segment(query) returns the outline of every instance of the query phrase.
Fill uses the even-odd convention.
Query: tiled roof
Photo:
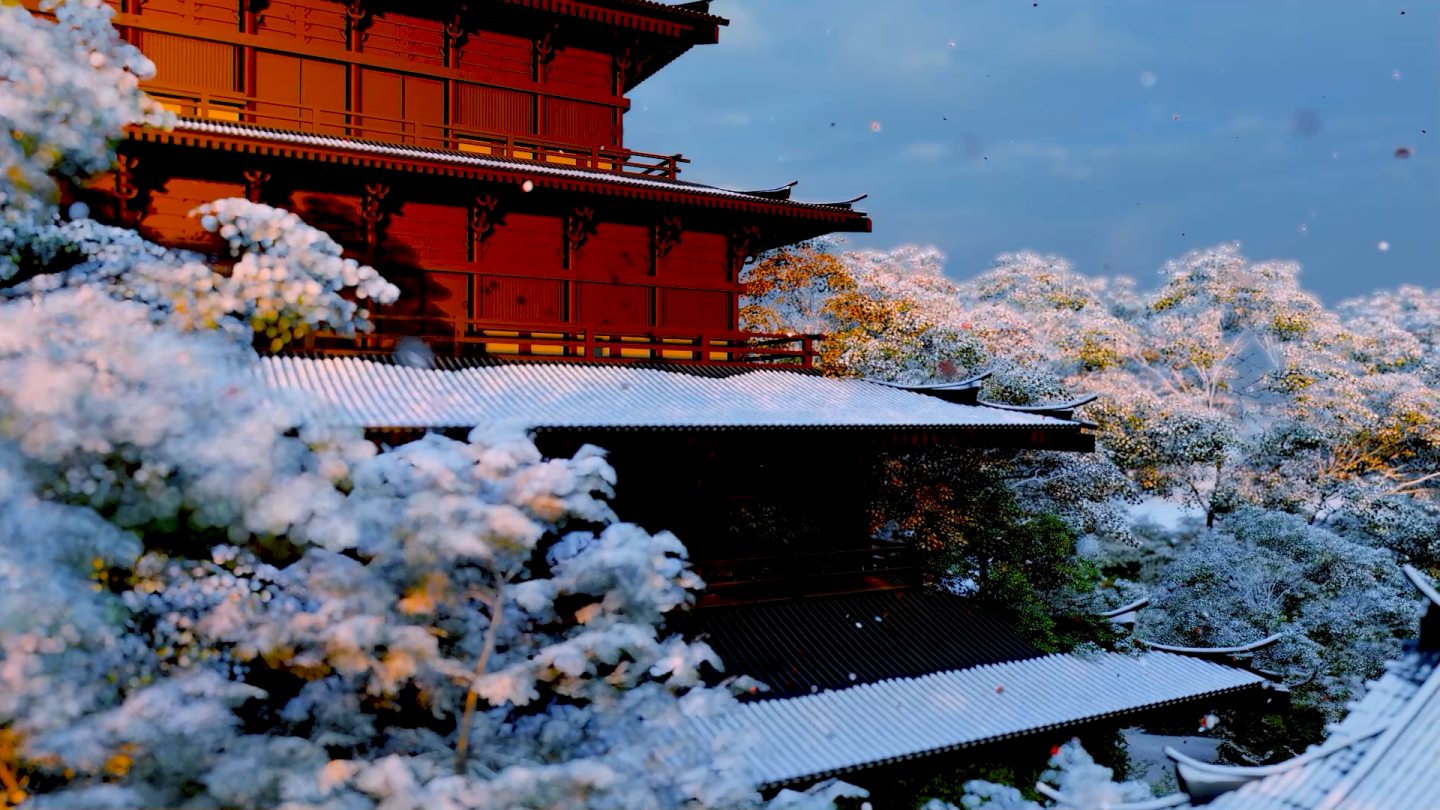
[[[535,428],[649,428],[896,428],[917,429],[986,428],[1079,432],[1079,424],[1044,416],[948,402],[859,380],[829,378],[761,368],[719,378],[630,366],[536,361],[512,364],[422,369],[354,357],[309,358],[283,355],[261,358],[255,373],[275,394],[287,396],[306,417],[316,422],[372,428],[463,428],[500,423]]]
[[[611,4],[623,6],[632,6],[654,11],[674,13],[723,25],[728,25],[729,21],[722,17],[712,15],[705,11],[697,10],[701,4],[695,3],[671,4],[655,2],[651,0],[598,0],[602,4]],[[708,2],[704,6],[708,8]]]
[[[1440,594],[1422,573],[1407,565],[1403,570],[1428,602],[1417,648],[1386,664],[1386,674],[1367,684],[1364,696],[1349,705],[1345,719],[1331,727],[1327,741],[1288,761],[1264,767],[1232,767],[1200,763],[1168,748],[1167,753],[1176,761],[1183,786],[1196,803],[1217,810],[1369,810],[1440,807],[1440,640],[1431,636],[1439,628]]]
[[[1217,810],[1374,810],[1378,808],[1423,808],[1440,806],[1440,671],[1435,653],[1410,653],[1387,667],[1387,674],[1369,684],[1365,696],[1354,704],[1345,719],[1334,727],[1326,746],[1271,768],[1274,772],[1221,795],[1205,806]],[[1248,769],[1219,767],[1192,773],[1192,780],[1222,778],[1227,771],[1243,777]],[[1181,761],[1182,774],[1189,764]]]
[[[808,203],[759,197],[742,192],[677,180],[597,170],[547,162],[490,156],[451,150],[381,142],[286,130],[234,122],[181,118],[176,123],[175,130],[346,150],[396,158],[441,161],[459,166],[515,171],[561,178],[722,198],[793,209],[821,211],[863,218],[863,214],[851,211],[848,204]]]
[[[921,755],[939,753],[1042,730],[1054,729],[1185,701],[1263,687],[1265,681],[1257,675],[1223,665],[1168,653],[1153,652],[1138,656],[1102,652],[1091,656],[1053,655],[883,681],[809,695],[747,703],[724,715],[694,720],[689,733],[708,739],[722,732],[749,733],[752,741],[743,753],[760,783],[769,786],[805,781]]]
[[[761,697],[793,697],[824,689],[837,689],[894,678],[908,678],[981,665],[1042,657],[1041,653],[1016,637],[1006,626],[966,598],[940,593],[906,590],[701,609],[671,615],[670,626],[691,638],[703,635],[725,663],[727,675],[744,673],[772,687]]]

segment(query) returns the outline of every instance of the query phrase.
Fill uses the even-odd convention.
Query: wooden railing
[[[375,315],[375,331],[348,338],[316,332],[303,338],[304,348],[368,353],[392,351],[404,337],[419,337],[441,354],[546,357],[581,359],[656,360],[724,364],[787,364],[813,368],[818,335],[761,334],[727,330],[702,330],[574,324],[542,324],[433,316]]]
[[[679,164],[690,162],[680,154],[666,155],[637,152],[628,149],[566,143],[550,139],[492,133],[456,125],[430,123],[296,104],[250,95],[217,92],[157,82],[143,82],[141,87],[170,111],[183,118],[240,123],[299,132],[456,151],[462,153],[563,164],[601,171],[675,179],[681,170]]]

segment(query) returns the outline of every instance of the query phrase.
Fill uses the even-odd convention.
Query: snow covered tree
[[[292,214],[241,200],[220,200],[194,212],[231,245],[235,260],[213,264],[55,209],[55,181],[108,167],[121,124],[167,122],[136,86],[154,67],[113,33],[110,8],[97,0],[63,0],[43,6],[54,21],[33,17],[17,5],[0,6],[0,65],[8,87],[0,233],[8,257],[0,287],[0,805],[130,807],[197,805],[315,807],[733,807],[760,803],[733,739],[696,740],[686,733],[686,717],[725,710],[744,681],[705,687],[699,666],[721,666],[707,646],[663,635],[664,613],[687,604],[700,586],[676,537],[617,522],[605,500],[616,479],[601,450],[587,446],[570,459],[545,459],[515,426],[478,427],[464,442],[437,436],[381,451],[357,432],[304,423],[289,406],[257,391],[250,369],[257,331],[276,347],[310,329],[364,330],[366,314],[356,300],[393,301],[397,289]],[[856,790],[834,782],[775,798],[786,807],[826,806]]]
[[[1042,773],[1036,790],[1051,801],[1039,802],[1028,799],[1017,787],[981,780],[966,782],[960,808],[939,799],[933,799],[922,806],[922,810],[1042,810],[1049,808],[1060,810],[1091,810],[1154,798],[1147,783],[1136,781],[1115,782],[1113,770],[1096,763],[1076,739],[1055,748],[1049,761],[1049,769]]]

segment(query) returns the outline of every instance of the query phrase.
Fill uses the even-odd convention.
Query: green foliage
[[[888,457],[879,466],[875,500],[871,510],[873,528],[892,532],[913,542],[921,556],[928,584],[942,588],[956,585],[1009,617],[1018,636],[1045,652],[1068,651],[1083,643],[1111,644],[1117,636],[1107,621],[1093,616],[1080,597],[1091,592],[1105,580],[1097,565],[1076,555],[1077,532],[1063,519],[1053,514],[1030,514],[1002,479],[1003,464],[975,451],[934,448]]]

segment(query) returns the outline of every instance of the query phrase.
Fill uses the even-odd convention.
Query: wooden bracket
[[[589,207],[575,207],[571,215],[567,216],[565,223],[565,267],[569,269],[573,268],[575,254],[584,243],[593,224],[594,218],[594,209]]]
[[[484,240],[488,238],[494,230],[497,222],[494,216],[498,202],[496,197],[489,195],[475,197],[472,205],[469,210],[470,261],[480,261]]]
[[[548,32],[532,41],[535,64],[535,80],[543,82],[548,72],[547,67],[554,57],[556,48],[552,38],[552,32]]]
[[[761,249],[760,244],[761,233],[759,226],[743,226],[738,233],[732,233],[730,239],[730,255],[734,277],[738,278],[739,273],[743,266],[752,263],[756,260]]]
[[[117,200],[116,212],[122,226],[131,227],[135,218],[132,204],[139,193],[139,188],[136,184],[133,172],[139,161],[136,157],[118,153],[115,164],[114,189]]]
[[[391,189],[383,184],[366,184],[360,212],[361,228],[363,237],[368,249],[373,252],[379,240],[380,225],[385,215],[381,209],[381,202]]]
[[[616,86],[615,93],[618,95],[622,94],[628,81],[637,77],[651,57],[649,54],[643,57],[634,56],[631,49],[627,47],[621,54],[615,56],[613,64],[616,76]]]
[[[270,180],[271,174],[258,170],[247,170],[242,173],[245,181],[245,195],[247,200],[253,203],[260,203],[264,184]]]
[[[467,33],[462,21],[462,13],[456,12],[452,19],[444,24],[445,51],[457,50],[462,46]],[[457,66],[447,61],[447,66],[454,67]]]
[[[344,9],[348,29],[352,37],[350,48],[355,51],[360,43],[354,36],[360,34],[368,25],[371,19],[371,11],[364,7],[364,0],[349,0]]]
[[[670,251],[681,239],[682,229],[680,216],[664,217],[661,222],[653,227],[654,251],[657,260],[667,255]]]

